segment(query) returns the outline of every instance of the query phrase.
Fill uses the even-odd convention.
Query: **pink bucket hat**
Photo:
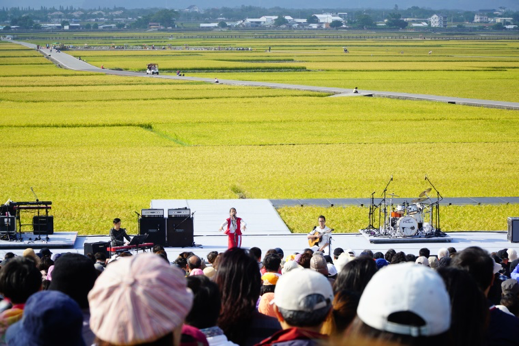
[[[161,258],[153,254],[142,254],[137,256],[122,258],[109,265],[98,279],[88,296],[91,314],[90,323],[91,329],[96,336],[102,340],[116,345],[131,345],[150,342],[154,341],[170,333],[177,327],[182,325],[192,305],[193,297],[191,290],[187,288],[185,277],[180,269],[170,266]]]

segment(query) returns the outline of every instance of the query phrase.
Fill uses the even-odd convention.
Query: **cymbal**
[[[421,198],[420,198],[412,200],[411,204],[412,203],[420,203],[425,201],[429,199],[425,197]]]
[[[432,188],[429,188],[427,189],[421,193],[420,193],[419,197],[425,197],[430,191],[431,193]]]

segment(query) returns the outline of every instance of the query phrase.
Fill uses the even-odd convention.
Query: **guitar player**
[[[309,233],[307,237],[310,245],[314,251],[320,251],[324,253],[325,249],[330,245],[331,232],[334,231],[325,225],[327,219],[323,215],[319,215],[318,220],[319,226],[317,226]]]

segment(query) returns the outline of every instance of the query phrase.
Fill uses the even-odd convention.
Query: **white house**
[[[511,22],[509,23],[513,22],[513,18],[509,17],[511,18],[505,18],[501,17],[499,18],[495,18],[496,23],[500,23],[505,24],[507,22]]]
[[[201,23],[200,26],[200,28],[216,28],[218,27],[218,23]]]
[[[431,27],[438,27],[443,28],[447,27],[447,18],[446,16],[434,14],[430,19]]]
[[[329,14],[314,14],[313,16],[317,17],[320,24],[321,23],[330,23],[337,20],[342,22],[344,21],[343,18]]]
[[[472,22],[477,23],[488,23],[489,21],[489,20],[488,16],[480,14],[475,14],[474,21]]]

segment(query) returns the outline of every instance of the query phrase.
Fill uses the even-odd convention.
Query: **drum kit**
[[[370,236],[395,238],[416,237],[424,237],[428,238],[438,236],[445,236],[445,233],[441,232],[440,226],[439,203],[443,198],[431,183],[431,187],[421,192],[416,199],[413,199],[410,203],[406,201],[398,203],[394,200],[397,195],[393,193],[386,195],[387,188],[393,179],[392,176],[383,193],[383,199],[375,206],[373,194],[372,193],[369,219],[371,224],[362,231],[367,232]],[[375,210],[379,209],[379,228],[374,227],[375,221]],[[438,197],[434,202],[430,195],[433,188],[437,193]]]

